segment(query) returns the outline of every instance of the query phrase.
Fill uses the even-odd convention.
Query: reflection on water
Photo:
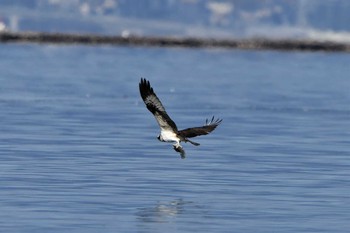
[[[139,208],[137,214],[136,214],[139,220],[143,222],[155,222],[160,223],[165,222],[169,222],[183,213],[188,205],[193,203],[194,202],[185,201],[181,199],[177,199],[179,200],[175,200],[168,202],[163,203],[163,202],[158,203],[154,206],[142,208]]]

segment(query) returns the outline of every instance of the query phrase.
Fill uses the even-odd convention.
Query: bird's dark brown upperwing
[[[177,127],[175,123],[168,115],[164,107],[151,86],[149,81],[143,78],[142,77],[139,86],[140,94],[147,108],[155,117],[157,121],[161,128],[165,128],[172,127],[170,128],[176,132],[177,132]]]
[[[210,121],[206,120],[206,124],[203,126],[199,127],[195,127],[189,128],[182,130],[179,131],[179,135],[180,135],[185,138],[190,138],[202,135],[204,135],[208,134],[214,130],[222,121],[222,119],[216,119],[215,121],[214,116]]]

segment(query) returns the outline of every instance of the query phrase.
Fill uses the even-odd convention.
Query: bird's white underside
[[[161,139],[162,137],[163,141],[168,142],[176,142],[178,144],[180,140],[179,139],[176,134],[172,131],[166,130],[161,130]]]

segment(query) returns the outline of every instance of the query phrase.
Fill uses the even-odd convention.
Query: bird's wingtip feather
[[[210,119],[206,119],[206,125],[215,125],[213,124],[218,125],[222,122],[222,119],[218,118],[216,120],[214,115],[211,119],[209,118]]]

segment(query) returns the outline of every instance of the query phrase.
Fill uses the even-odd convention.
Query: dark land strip
[[[2,32],[0,35],[0,42],[5,43],[34,43],[57,44],[75,44],[98,45],[118,45],[141,46],[175,47],[206,48],[246,49],[268,50],[303,51],[315,51],[338,52],[350,52],[350,43],[336,42],[322,41],[303,39],[299,39],[295,40],[291,39],[283,39],[279,40],[269,39],[218,39],[186,37],[146,36],[131,36],[127,37],[119,36],[112,36],[89,34],[77,34],[55,33],[29,32]]]

